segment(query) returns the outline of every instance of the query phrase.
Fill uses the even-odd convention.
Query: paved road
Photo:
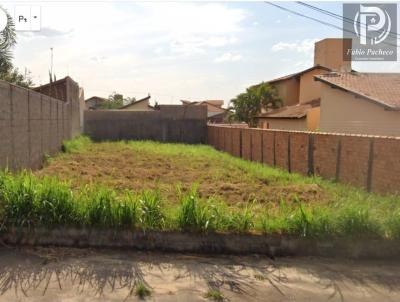
[[[400,301],[400,263],[355,261],[309,258],[282,258],[273,260],[260,256],[207,256],[107,250],[34,248],[0,248],[0,301],[137,301],[134,291],[135,282],[143,282],[152,288],[153,295],[146,300],[153,301],[207,301],[204,294],[210,289],[219,289],[228,301],[308,301]]]

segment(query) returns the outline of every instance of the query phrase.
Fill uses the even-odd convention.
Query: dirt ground
[[[262,256],[210,256],[175,254],[148,253],[131,251],[49,248],[5,248],[0,248],[0,301],[130,301],[138,301],[134,289],[136,283],[142,282],[152,289],[152,294],[147,301],[207,301],[205,294],[211,289],[220,290],[227,301],[348,301],[400,301],[400,263],[355,261],[311,258],[282,258],[273,260]]]
[[[178,184],[185,191],[197,182],[200,196],[208,198],[212,197],[226,202],[230,204],[246,204],[250,201],[278,203],[282,200],[290,201],[295,199],[305,202],[322,201],[324,196],[323,190],[317,184],[289,184],[278,181],[272,176],[268,179],[257,177],[248,171],[222,159],[210,158],[209,153],[200,151],[195,154],[186,154],[183,146],[181,154],[167,154],[162,150],[140,150],[140,147],[133,149],[124,144],[110,143],[97,143],[89,146],[85,151],[69,154],[62,154],[52,159],[50,163],[35,174],[55,176],[63,180],[71,181],[73,186],[77,187],[87,184],[101,184],[120,191],[127,189],[136,192],[146,189],[159,189],[165,198],[172,201],[176,200]]]

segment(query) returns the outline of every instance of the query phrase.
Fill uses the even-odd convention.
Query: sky
[[[139,99],[150,93],[152,102],[167,104],[180,103],[181,99],[190,100],[223,99],[226,103],[251,85],[301,70],[312,66],[314,41],[326,38],[342,37],[341,31],[283,11],[262,2],[106,2],[78,2],[47,2],[31,3],[41,5],[41,32],[18,32],[18,42],[14,50],[14,64],[21,70],[29,70],[35,85],[47,84],[50,65],[50,48],[54,49],[53,69],[58,79],[69,75],[84,88],[86,98],[97,96],[108,97],[113,91]],[[400,62],[357,62],[352,65],[357,71],[374,72],[400,72]],[[293,2],[279,2],[280,5],[340,26],[341,22],[323,15]],[[342,15],[342,2],[313,2],[313,5]],[[3,6],[13,15],[16,3],[4,2]]]

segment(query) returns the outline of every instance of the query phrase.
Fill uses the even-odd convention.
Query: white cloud
[[[217,63],[228,62],[235,62],[240,61],[242,60],[242,56],[239,54],[235,54],[228,52],[229,53],[225,53],[218,57],[213,60]]]
[[[240,42],[240,36],[244,30],[243,20],[247,18],[247,10],[220,3],[142,3],[105,2],[99,3],[62,1],[41,3],[42,23],[43,32],[26,34],[18,33],[18,43],[15,49],[15,65],[22,69],[26,67],[31,70],[35,84],[43,84],[47,82],[50,57],[50,47],[54,47],[54,68],[58,79],[69,74],[85,88],[85,95],[107,95],[115,90],[128,95],[134,96],[143,92],[158,92],[158,101],[170,102],[182,94],[189,96],[193,93],[206,93],[211,80],[206,66],[196,66],[200,60],[213,60],[213,49],[220,49]],[[7,8],[13,16],[14,5],[10,4]],[[204,82],[199,80],[200,73],[206,75]],[[193,78],[193,84],[189,85],[184,81]],[[218,97],[216,94],[208,97]]]
[[[305,40],[289,43],[283,42],[279,42],[273,45],[271,49],[274,52],[283,51],[287,51],[287,50],[291,51],[295,51],[299,53],[307,54],[308,55],[313,52],[314,48],[314,43],[318,40],[316,39],[305,39]]]

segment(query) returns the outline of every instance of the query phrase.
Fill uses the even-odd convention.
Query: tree
[[[1,8],[6,14],[7,18],[7,24],[3,31],[0,32],[0,73],[7,73],[13,67],[12,62],[12,58],[13,58],[12,54],[11,49],[16,43],[16,37],[15,26],[12,18],[5,9]]]
[[[33,82],[30,76],[30,72],[28,71],[24,74],[20,73],[18,68],[11,68],[11,69],[4,73],[0,73],[0,79],[17,85],[22,87],[29,88],[33,86]]]
[[[16,44],[16,37],[15,26],[13,20],[6,10],[0,7],[6,14],[7,18],[7,24],[3,31],[0,32],[0,79],[4,80],[17,85],[29,88],[29,87],[34,86],[30,76],[30,72],[26,72],[23,74],[19,72],[18,68],[14,68],[12,62],[13,57],[11,51],[12,47]]]
[[[100,105],[100,108],[103,109],[118,109],[123,106],[123,95],[118,93],[114,91],[111,95],[109,95],[108,99]]]
[[[247,88],[245,93],[239,94],[236,98],[231,100],[232,105],[235,112],[235,116],[237,120],[246,122],[252,127],[256,126],[256,121],[255,117],[261,112],[261,108],[267,109],[274,109],[280,107],[282,103],[275,88],[269,84],[263,82],[259,84],[248,88]]]

